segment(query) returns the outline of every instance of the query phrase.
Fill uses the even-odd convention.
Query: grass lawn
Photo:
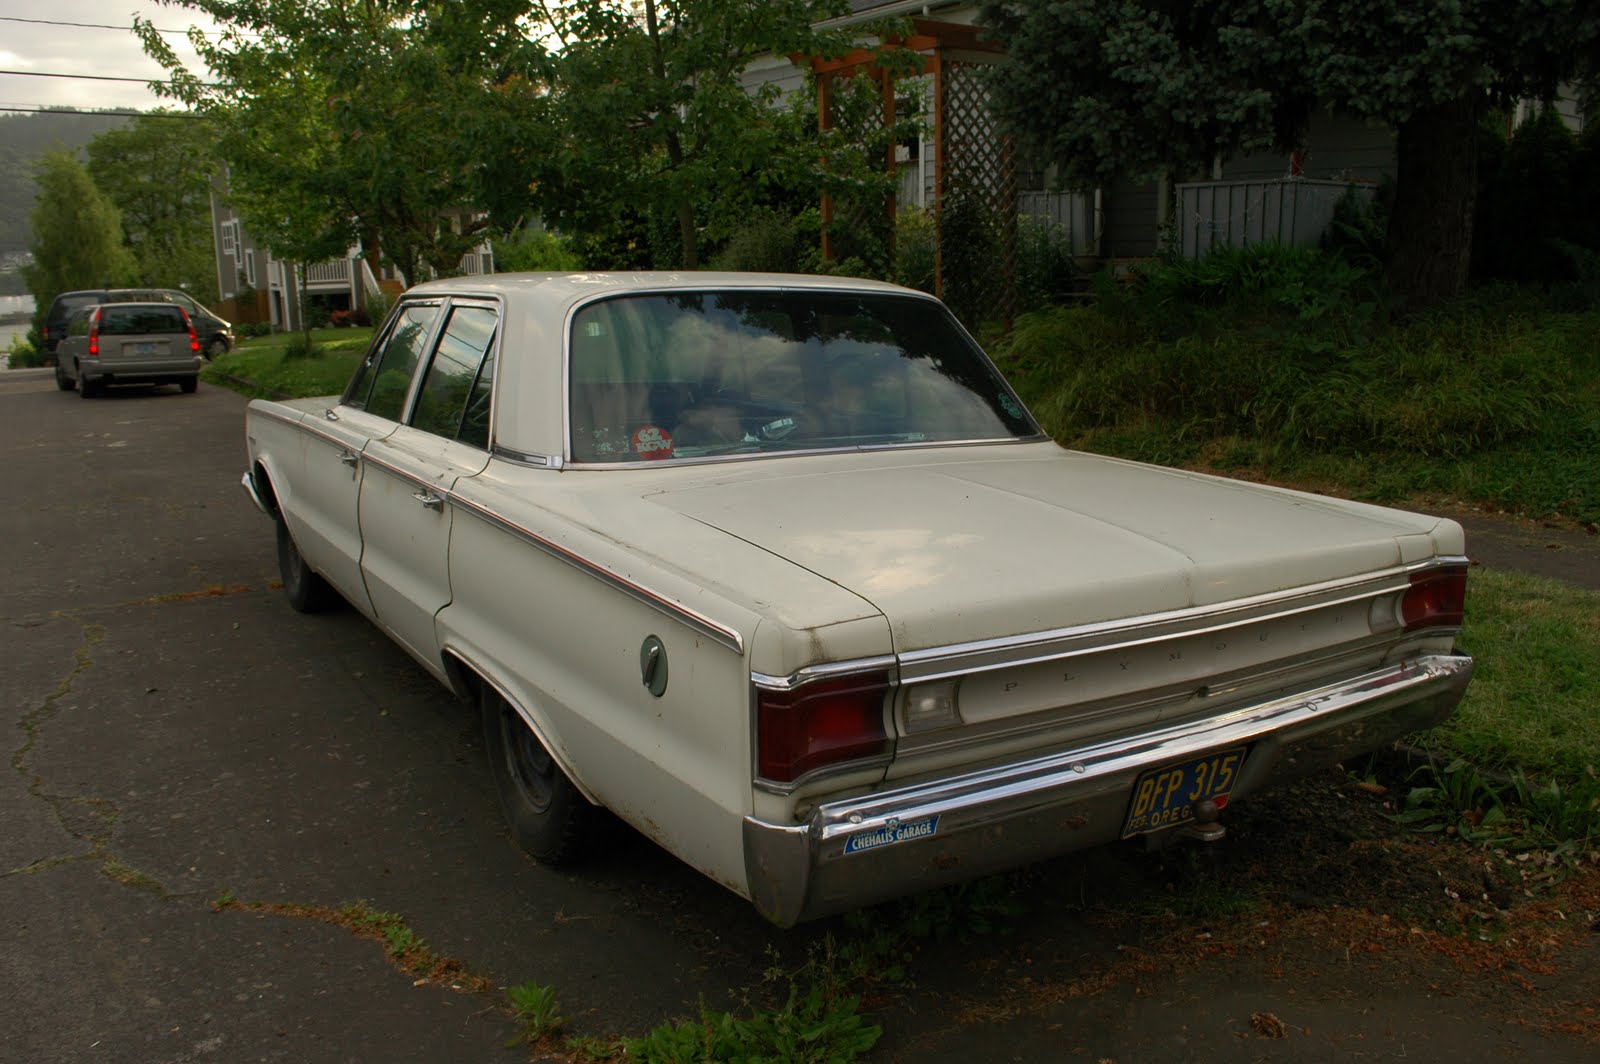
[[[1581,783],[1600,770],[1600,593],[1529,575],[1504,571],[1476,570],[1469,576],[1466,620],[1459,644],[1477,660],[1474,677],[1455,717],[1419,738],[1420,745],[1443,750],[1481,766],[1521,770],[1538,779]]]
[[[248,339],[207,366],[202,375],[209,382],[231,386],[224,376],[251,382],[257,395],[284,394],[292,397],[337,394],[343,391],[371,340],[373,328],[348,328],[313,330],[311,354],[302,354],[299,347],[300,333],[284,333]]]

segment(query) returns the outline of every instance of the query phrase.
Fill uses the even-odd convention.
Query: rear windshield
[[[136,306],[120,307],[112,305],[102,308],[100,319],[100,331],[102,335],[126,335],[160,333],[188,333],[181,309],[175,306]]]
[[[65,295],[57,298],[52,308],[53,315],[52,320],[59,321],[66,319],[76,310],[97,305],[103,301],[99,295],[91,293],[80,295]]]
[[[590,304],[574,315],[570,346],[571,454],[579,462],[627,462],[799,450],[905,446],[943,441],[990,441],[1033,437],[1040,431],[994,368],[939,304],[924,299],[888,294],[737,290],[619,297]]]

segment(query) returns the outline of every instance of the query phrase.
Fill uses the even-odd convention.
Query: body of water
[[[0,362],[3,362],[12,344],[25,338],[30,324],[30,320],[34,310],[34,302],[31,295],[0,295]]]

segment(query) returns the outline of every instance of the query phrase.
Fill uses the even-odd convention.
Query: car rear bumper
[[[108,360],[81,359],[78,370],[82,377],[94,383],[132,383],[170,381],[197,375],[203,361],[197,354],[178,358],[173,357],[140,359],[136,358]]]
[[[1297,777],[1382,746],[1449,716],[1463,694],[1474,667],[1470,656],[1437,654],[1391,666],[1334,684],[1247,706],[1219,715],[1022,762],[823,804],[800,825],[771,824],[747,817],[744,822],[745,874],[752,901],[769,919],[784,926],[944,883],[955,882],[1118,839],[1122,832],[1134,784],[1143,771],[1242,746],[1250,749],[1231,796],[1235,798],[1277,781]]]

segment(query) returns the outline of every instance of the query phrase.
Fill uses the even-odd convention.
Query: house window
[[[235,223],[230,220],[221,224],[222,253],[229,256],[235,256],[237,244],[235,234]]]
[[[252,288],[257,287],[257,275],[255,255],[247,252],[244,257],[246,284]]]

